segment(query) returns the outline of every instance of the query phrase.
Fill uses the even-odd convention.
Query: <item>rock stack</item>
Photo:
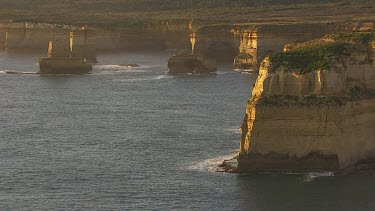
[[[201,74],[213,72],[215,72],[217,68],[216,66],[216,62],[213,60],[208,60],[204,59],[204,58],[192,53],[189,51],[182,51],[171,57],[168,62],[168,68],[170,69],[169,73],[184,73]]]
[[[327,171],[338,172],[375,170],[375,77],[374,48],[375,32],[353,32],[349,33],[327,35],[324,39],[297,45],[286,52],[272,54],[261,63],[259,75],[246,108],[246,112],[241,129],[242,133],[238,158],[238,166],[229,170],[240,172],[302,172]]]
[[[83,57],[76,57],[72,56],[70,45],[70,40],[68,35],[64,32],[58,31],[53,34],[53,40],[49,44],[48,53],[48,57],[43,57],[39,59],[40,71],[37,73],[44,74],[84,74],[89,72],[92,70],[92,66],[87,63]]]
[[[96,50],[96,38],[94,30],[88,27],[80,27],[82,28],[77,28],[73,30],[70,33],[70,45],[72,57],[80,57],[85,58],[87,62],[92,63],[97,63]]]

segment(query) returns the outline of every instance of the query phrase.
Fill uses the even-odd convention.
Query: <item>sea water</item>
[[[135,53],[98,53],[99,63],[89,75],[42,76],[36,75],[8,75],[5,71],[34,72],[38,70],[37,60],[44,52],[9,52],[0,52],[0,210],[255,210],[375,210],[375,181],[371,175],[359,175],[335,177],[330,174],[284,175],[241,175],[216,172],[217,167],[222,160],[234,157],[239,146],[240,133],[239,129],[251,91],[257,75],[234,72],[230,64],[220,65],[217,73],[208,75],[168,75],[166,64],[173,52]],[[134,68],[120,67],[124,63],[137,63],[141,67]]]

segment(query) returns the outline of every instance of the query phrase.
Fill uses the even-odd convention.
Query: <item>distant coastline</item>
[[[68,0],[64,1],[55,0],[47,1],[15,0],[13,1],[0,3],[0,19],[4,20],[9,19],[18,21],[41,22],[45,22],[57,24],[76,25],[88,25],[102,28],[115,29],[131,27],[152,24],[159,21],[170,21],[193,20],[197,22],[205,22],[210,24],[227,23],[231,24],[236,23],[292,23],[315,22],[337,21],[354,20],[375,20],[375,2],[371,1],[359,0],[354,2],[341,0],[331,1],[321,0],[317,1],[301,0],[284,1],[272,0],[266,2],[258,0],[250,1],[241,0],[228,2],[224,0],[214,0],[200,1],[196,0],[188,1],[176,0],[178,1],[166,0],[142,1],[126,1],[114,0],[110,2],[93,0],[83,1]]]

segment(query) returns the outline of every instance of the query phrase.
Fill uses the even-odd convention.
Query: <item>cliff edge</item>
[[[241,129],[242,133],[239,152],[237,157],[238,165],[233,171],[240,172],[297,172],[328,171],[339,172],[361,170],[371,170],[375,168],[375,32],[351,32],[347,33],[325,35],[324,38],[294,45],[288,45],[285,52],[272,54],[265,58],[261,64],[258,78],[246,107],[246,112]]]

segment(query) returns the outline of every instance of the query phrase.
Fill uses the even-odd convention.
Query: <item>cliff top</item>
[[[61,23],[73,25],[88,25],[106,28],[117,28],[142,23],[150,23],[162,20],[190,20],[205,21],[211,23],[247,23],[250,19],[252,23],[271,23],[293,22],[297,23],[306,22],[321,22],[339,20],[362,19],[375,19],[375,0],[357,0],[353,1],[345,0],[250,0],[237,0],[233,1],[225,0],[118,0],[14,0],[10,1],[4,0],[0,0],[0,19],[12,19],[22,21],[38,22]]]
[[[272,64],[272,69],[269,71],[280,71],[295,72],[301,74],[309,73],[315,70],[330,70],[334,62],[341,56],[349,56],[355,48],[354,46],[360,46],[363,48],[367,49],[371,41],[375,39],[375,32],[346,32],[348,33],[330,34],[326,35],[324,38],[294,45],[289,45],[285,48],[290,48],[285,52],[269,54],[269,59]]]

